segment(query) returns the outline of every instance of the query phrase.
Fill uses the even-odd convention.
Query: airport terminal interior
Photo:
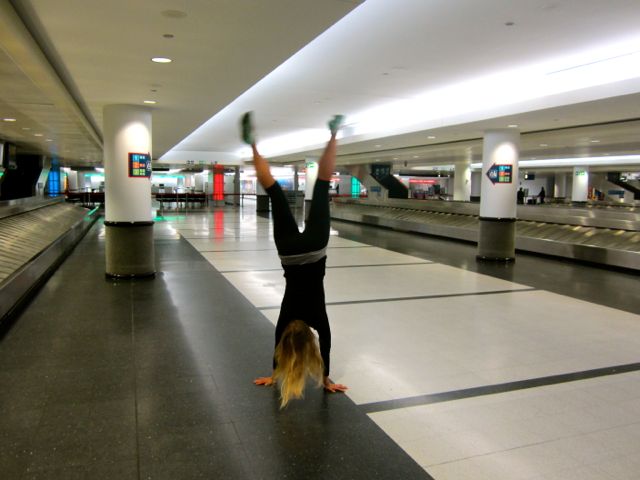
[[[640,480],[640,7],[624,0],[431,1],[419,0],[275,0],[268,2],[210,0],[68,0],[0,0],[0,479],[234,479]],[[323,294],[331,331],[330,382],[348,386],[346,392],[330,392],[308,379],[304,395],[282,408],[279,385],[254,385],[255,378],[272,375],[276,329],[287,282],[282,272],[290,258],[278,251],[274,237],[274,204],[259,181],[239,120],[251,110],[258,149],[268,159],[300,232],[307,226],[330,119],[344,113],[335,166],[329,182],[330,223]],[[312,279],[295,287],[301,303],[316,296]]]

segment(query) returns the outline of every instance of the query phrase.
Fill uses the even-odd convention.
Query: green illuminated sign
[[[354,198],[359,198],[360,196],[360,183],[357,178],[353,177],[351,179],[351,197]]]

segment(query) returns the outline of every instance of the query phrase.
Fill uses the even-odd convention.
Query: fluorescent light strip
[[[387,103],[347,116],[348,127],[346,136],[379,134],[384,136],[391,126],[395,129],[436,121],[441,125],[445,119],[475,112],[570,92],[640,77],[640,38],[631,43],[613,46],[517,70],[505,71],[427,92],[414,98]],[[325,140],[316,130],[312,136],[308,130],[262,141],[260,146],[269,145],[264,151],[270,156],[293,152],[316,146]],[[247,152],[243,151],[240,156],[245,157]]]
[[[640,164],[640,155],[627,155],[625,156],[613,156],[595,157],[573,158],[538,160],[520,160],[518,164],[520,168],[547,167],[589,166],[627,165]],[[482,163],[471,163],[471,169],[482,169]]]
[[[284,135],[270,138],[260,141],[260,154],[267,156],[272,156],[289,152],[293,152],[313,146],[322,146],[329,138],[329,134],[327,129],[306,129]],[[251,149],[248,147],[244,147],[235,153],[242,158],[247,158],[251,157]],[[341,138],[340,133],[336,138]]]
[[[505,71],[427,92],[414,98],[397,101],[375,107],[347,117],[355,135],[373,134],[377,133],[384,134],[391,126],[395,129],[435,121],[441,122],[445,119],[480,111],[570,92],[640,77],[640,49],[620,56],[615,56],[573,66],[579,59],[571,58],[511,71]],[[546,73],[555,66],[565,66],[562,70]],[[596,57],[604,54],[599,51],[592,54]],[[580,58],[590,56],[584,53]],[[639,47],[634,43],[633,48]]]
[[[438,89],[426,91],[419,95],[397,101],[371,106],[360,111],[346,112],[347,124],[343,130],[345,138],[356,136],[382,137],[399,133],[405,133],[461,123],[463,117],[485,112],[489,115],[498,108],[515,105],[623,81],[640,78],[640,35],[616,43],[610,42],[581,52],[558,56],[542,63],[532,64],[522,68],[492,73],[486,76],[473,78]],[[341,28],[348,25],[361,25],[355,20],[367,7],[366,3],[361,9],[342,19],[278,67],[211,119],[222,118],[227,111],[243,112],[257,98],[289,84],[291,77],[297,78],[300,71],[307,71],[307,65],[314,57],[329,49],[334,39],[342,34]],[[272,156],[315,149],[326,141],[326,129],[323,136],[305,131],[296,131],[280,137],[261,139],[260,146],[265,155]],[[233,152],[241,158],[250,157],[250,151],[244,149]],[[528,111],[529,107],[525,105],[522,111]]]

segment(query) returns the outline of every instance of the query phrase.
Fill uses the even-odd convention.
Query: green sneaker
[[[345,115],[335,115],[328,123],[329,128],[332,134],[336,134],[337,132],[341,127],[345,119]]]
[[[252,112],[246,112],[241,119],[241,137],[243,141],[249,145],[254,144],[255,140],[252,116]]]

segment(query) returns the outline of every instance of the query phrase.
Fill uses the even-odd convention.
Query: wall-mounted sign
[[[382,178],[391,175],[391,165],[387,164],[372,164],[371,167],[371,173],[374,178]]]
[[[151,159],[149,153],[129,153],[129,177],[138,178],[150,178],[152,169],[151,164]]]
[[[408,180],[410,184],[424,184],[435,185],[438,181],[434,179],[418,179],[412,178]]]
[[[499,165],[494,163],[489,169],[486,174],[493,184],[500,183],[512,183],[512,176],[513,166],[504,164]]]
[[[575,176],[585,176],[587,175],[587,171],[583,170],[576,170],[575,172]]]

